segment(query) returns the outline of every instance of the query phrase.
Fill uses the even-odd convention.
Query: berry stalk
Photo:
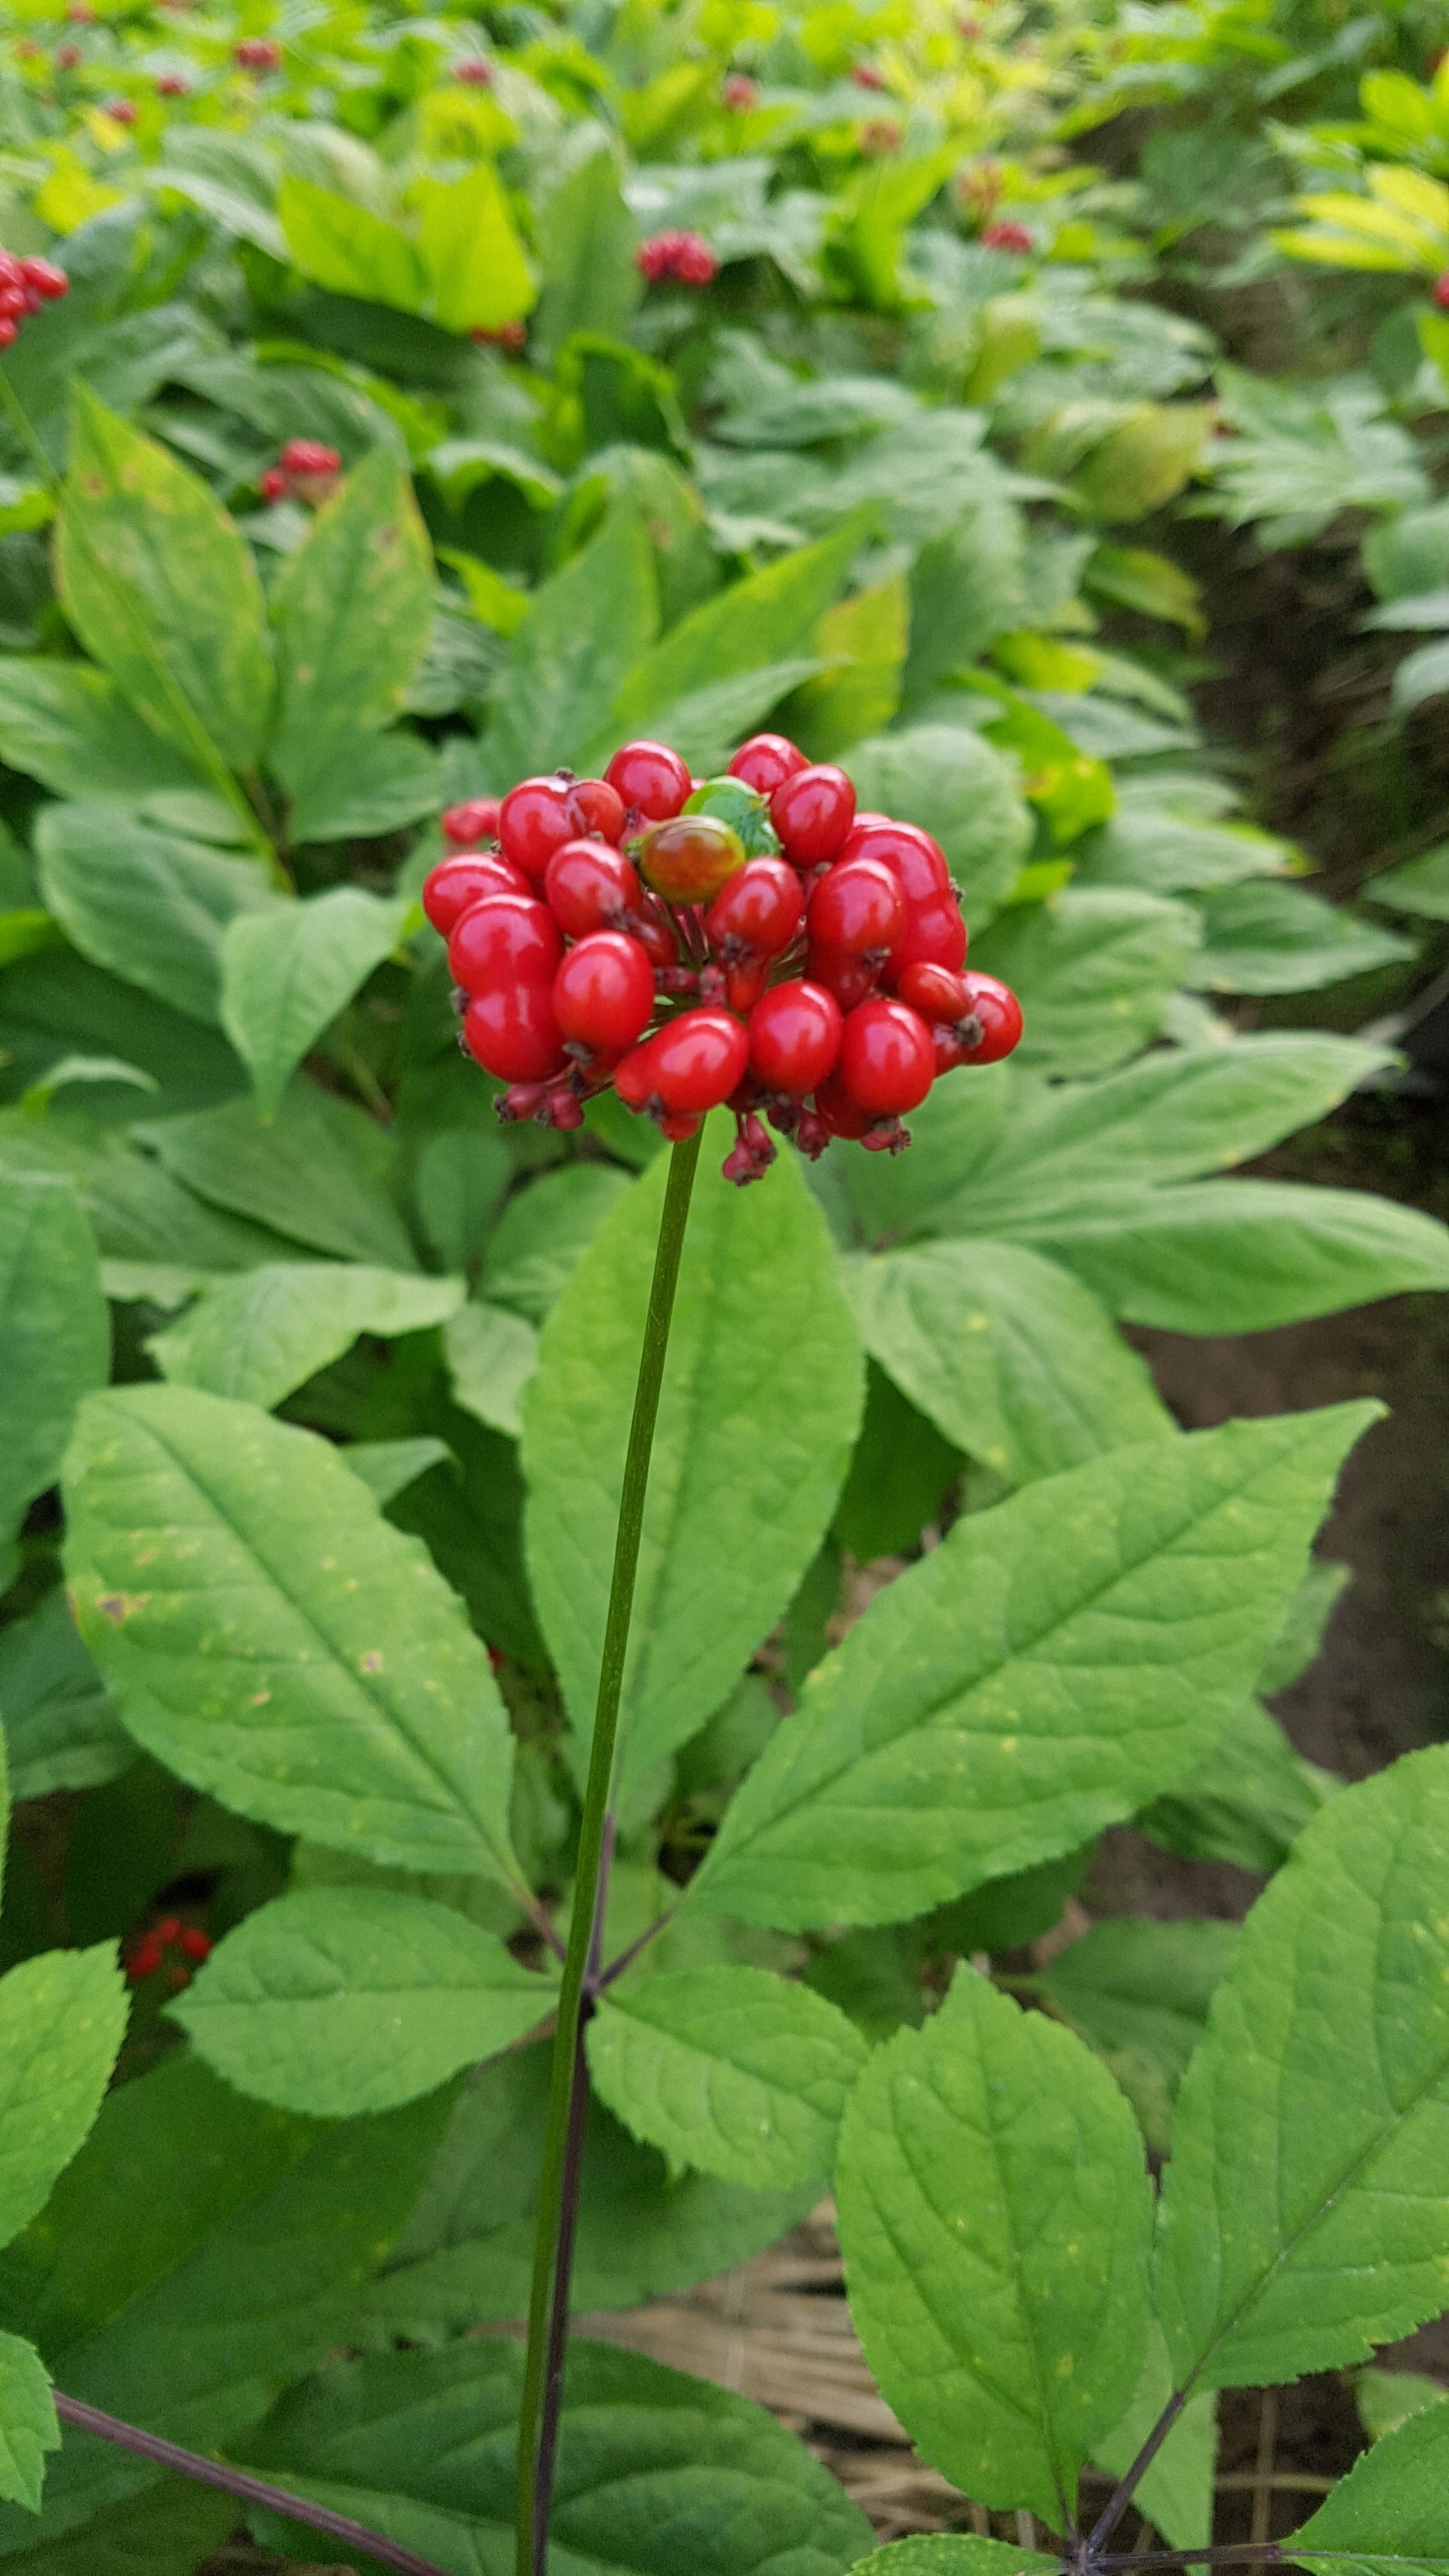
[[[517,2576],[546,2576],[554,2446],[561,2398],[564,2337],[554,2320],[566,2318],[587,2096],[582,2034],[591,2006],[588,1982],[591,1963],[597,1968],[612,1835],[609,1807],[620,1704],[652,1450],[677,1282],[702,1130],[672,1147],[626,1456],[567,1949],[561,1978],[535,2231],[535,2250],[518,2437],[515,2528]]]

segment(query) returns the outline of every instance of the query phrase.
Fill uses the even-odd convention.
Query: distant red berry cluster
[[[189,1982],[192,1967],[205,1961],[213,1945],[208,1935],[198,1927],[184,1923],[178,1916],[168,1916],[148,1929],[126,1946],[125,1971],[129,1983],[136,1984],[165,1971],[172,1987],[180,1988]]]
[[[338,485],[343,463],[338,450],[313,440],[298,438],[288,441],[277,464],[262,473],[257,484],[263,498],[271,504],[292,498],[318,506],[330,498]]]
[[[736,112],[748,111],[758,105],[761,95],[759,83],[746,74],[734,73],[726,76],[722,86],[722,97],[725,107]]]
[[[190,84],[184,75],[177,73],[164,73],[158,76],[155,85],[159,96],[176,98],[188,96],[190,92]]]
[[[729,1103],[738,1138],[723,1168],[739,1184],[761,1176],[775,1156],[763,1119],[816,1158],[835,1136],[893,1152],[910,1142],[900,1117],[920,1104],[941,1072],[1003,1058],[1018,1044],[1023,1020],[1014,995],[992,977],[964,972],[968,935],[942,850],[921,827],[856,809],[853,784],[838,766],[812,763],[785,737],[763,733],[744,744],[724,777],[697,783],[676,752],[650,740],[625,744],[600,780],[563,772],[525,779],[500,800],[475,798],[442,818],[452,851],[426,879],[423,908],[448,945],[466,1052],[506,1086],[498,1115],[577,1129],[589,1098],[609,1088],[674,1142],[693,1134],[710,1108]]]
[[[514,319],[495,326],[477,326],[472,329],[469,336],[477,345],[497,347],[509,355],[521,355],[527,344],[527,326],[521,319]]]
[[[486,59],[479,57],[466,57],[454,65],[453,76],[460,83],[485,87],[491,86],[494,78],[493,68]]]
[[[1018,220],[1002,219],[985,225],[980,237],[984,246],[1014,253],[1029,253],[1034,247],[1034,237],[1030,229]]]
[[[24,319],[40,310],[45,302],[68,294],[70,282],[65,273],[41,257],[19,257],[0,249],[0,348],[8,347],[15,341]]]
[[[275,72],[281,68],[283,60],[283,48],[277,40],[268,38],[255,38],[240,41],[234,49],[234,59],[240,67],[259,72]]]
[[[688,231],[666,231],[646,239],[635,253],[635,265],[651,284],[670,279],[689,286],[702,287],[708,285],[718,273],[719,262],[707,243],[698,234]]]

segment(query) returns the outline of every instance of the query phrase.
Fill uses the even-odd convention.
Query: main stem
[[[609,1808],[622,1684],[631,1619],[653,1440],[676,1289],[701,1134],[673,1146],[656,1252],[625,1465],[567,1948],[561,1977],[536,2222],[535,2248],[518,2437],[515,2529],[517,2576],[545,2576],[554,2444],[560,2402],[564,2335],[587,2098],[583,2032],[591,2002],[587,1984],[591,1959],[596,1962],[606,1883],[605,1849],[612,1844]]]

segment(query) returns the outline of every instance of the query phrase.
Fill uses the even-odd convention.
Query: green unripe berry
[[[745,863],[747,854],[739,834],[727,823],[712,815],[684,813],[653,825],[643,836],[637,863],[642,880],[666,901],[677,904],[708,903]]]

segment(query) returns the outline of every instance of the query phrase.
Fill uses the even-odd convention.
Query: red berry
[[[550,857],[544,877],[544,899],[566,935],[578,939],[602,928],[621,928],[643,901],[640,879],[631,862],[618,850],[603,842],[581,838],[568,841]],[[671,935],[668,949],[671,962],[676,952]]]
[[[287,499],[289,490],[289,478],[280,466],[264,470],[258,480],[258,488],[263,498],[270,503],[276,503]]]
[[[12,344],[18,335],[19,325],[13,316],[7,314],[0,317],[0,348],[7,347]]]
[[[623,745],[607,766],[606,779],[622,799],[626,809],[639,813],[647,821],[659,821],[679,814],[694,785],[687,765],[671,748],[647,739]]]
[[[440,821],[444,837],[459,848],[472,847],[483,841],[497,838],[500,808],[499,799],[480,797],[467,800],[444,811]]]
[[[838,1066],[838,1078],[847,1095],[872,1117],[896,1114],[916,1107],[929,1091],[935,1075],[935,1058],[929,1029],[916,1013],[899,1001],[875,997],[848,1014],[843,1025]]]
[[[952,893],[948,866],[938,843],[920,827],[875,815],[858,816],[841,853],[842,860],[865,856],[881,859],[899,877],[909,905],[918,905],[936,895]]]
[[[57,49],[56,62],[58,68],[67,71],[77,68],[83,60],[81,49],[72,44],[64,44]]]
[[[531,879],[542,880],[553,852],[576,835],[570,782],[556,776],[536,776],[524,780],[502,798],[497,829],[504,854]]]
[[[732,74],[727,76],[722,85],[722,97],[724,105],[729,109],[737,112],[749,110],[758,104],[761,95],[759,85],[747,75]]]
[[[891,962],[894,975],[916,964],[929,962],[956,972],[964,965],[968,941],[967,928],[954,895],[946,894],[909,907],[904,934]]]
[[[1029,228],[1020,222],[1009,220],[1000,220],[987,225],[980,235],[983,246],[1016,253],[1028,253],[1034,248],[1034,238]]]
[[[1449,272],[1445,272],[1436,279],[1432,291],[1432,300],[1437,309],[1449,312]]]
[[[850,79],[855,86],[874,92],[883,91],[887,86],[882,74],[872,66],[859,64],[851,68]]]
[[[817,984],[804,980],[780,983],[763,996],[751,1013],[748,1027],[750,1062],[755,1073],[769,1089],[801,1096],[816,1089],[834,1067],[841,1043],[842,1015],[833,994]]]
[[[719,262],[709,246],[698,234],[686,231],[670,231],[649,237],[635,253],[635,264],[650,283],[657,283],[669,277],[693,286],[708,285],[717,273]]]
[[[631,925],[632,932],[640,940],[656,969],[662,973],[677,970],[681,962],[678,937],[668,916],[652,897],[644,896],[640,913]]]
[[[47,300],[63,297],[70,292],[70,280],[65,272],[41,257],[24,257],[19,263],[20,272],[26,283]]]
[[[617,844],[625,831],[626,809],[617,789],[604,780],[584,779],[574,783],[571,796],[577,831],[582,835],[597,834],[606,842]]]
[[[754,958],[727,968],[724,977],[724,1000],[728,1009],[739,1017],[747,1019],[765,992],[769,971],[769,961],[764,958]]]
[[[705,814],[679,814],[652,825],[644,836],[639,855],[639,872],[648,886],[667,901],[679,904],[709,903],[745,864],[745,850],[737,833],[720,818]]]
[[[663,1114],[658,1120],[659,1133],[669,1142],[685,1141],[697,1132],[702,1122],[701,1114],[681,1113]]]
[[[530,897],[528,881],[499,854],[473,852],[447,857],[429,872],[422,891],[423,909],[432,926],[447,938],[467,910],[486,897],[504,893]]]
[[[209,1955],[213,1945],[208,1935],[198,1927],[184,1924],[179,1932],[178,1945],[189,1959],[198,1962],[204,1961]]]
[[[807,953],[806,976],[831,993],[844,1011],[852,1009],[867,998],[874,988],[877,978],[877,966],[856,952],[812,945]]]
[[[995,1063],[1013,1052],[1023,1033],[1023,1016],[1018,998],[1008,986],[987,974],[971,973],[961,979],[967,990],[967,1010],[956,1024],[956,1032],[969,1049],[968,1061],[979,1064]]]
[[[283,469],[290,474],[309,475],[335,474],[341,470],[341,455],[335,448],[310,439],[292,438],[283,448],[280,460]]]
[[[871,1113],[852,1100],[843,1087],[837,1071],[816,1092],[816,1113],[827,1135],[854,1141],[863,1139],[872,1122]],[[809,1137],[806,1120],[802,1120],[800,1133],[804,1149],[814,1154],[822,1149]]]
[[[158,95],[165,97],[184,97],[190,94],[190,83],[180,73],[167,73],[157,76],[156,87]]]
[[[454,79],[466,85],[491,86],[493,81],[492,67],[486,59],[474,57],[463,59],[454,66]]]
[[[115,97],[102,102],[100,111],[114,122],[130,127],[137,122],[138,111],[135,104],[127,98]]]
[[[763,733],[746,740],[735,753],[728,766],[728,774],[739,779],[767,798],[789,777],[809,766],[804,754],[786,737],[771,733]]]
[[[234,58],[240,67],[258,71],[275,71],[281,67],[283,57],[281,45],[272,39],[260,38],[241,41],[234,49]]]
[[[899,948],[907,923],[907,904],[899,879],[881,860],[863,857],[837,862],[818,880],[810,899],[807,918],[811,943],[864,955],[875,952],[887,955]]]
[[[553,1012],[565,1037],[605,1052],[622,1053],[634,1045],[652,1014],[655,998],[653,969],[639,942],[615,930],[593,931],[571,949],[557,969],[553,985]]]
[[[959,1018],[968,1006],[968,992],[964,977],[936,963],[924,962],[907,965],[895,981],[898,997],[931,1023],[950,1023]]]
[[[816,764],[795,771],[773,791],[770,806],[771,818],[789,858],[805,867],[839,854],[855,816],[855,790],[846,772],[831,764]]]
[[[800,924],[803,897],[798,874],[785,860],[763,856],[749,861],[725,883],[706,913],[705,928],[711,944],[724,952],[728,963],[731,943],[737,953],[733,962],[744,962],[738,951],[749,951],[760,957],[774,957],[788,945]]]
[[[509,354],[520,355],[527,345],[527,325],[520,319],[515,318],[495,326],[473,326],[468,334],[476,345],[496,347]]]
[[[554,1017],[549,983],[524,980],[493,987],[471,1000],[462,1021],[462,1042],[484,1069],[506,1083],[539,1082],[566,1069],[567,1058],[561,1033]]]
[[[634,1112],[644,1111],[657,1095],[653,1077],[653,1052],[656,1041],[650,1038],[627,1052],[614,1071],[614,1087],[620,1099]]]
[[[449,939],[448,963],[455,982],[471,995],[517,983],[538,985],[548,990],[562,954],[563,943],[559,928],[546,906],[528,895],[501,893],[484,897],[462,914]],[[525,1067],[508,1079],[527,1079]]]
[[[650,1040],[650,1069],[654,1092],[667,1114],[706,1112],[726,1100],[744,1075],[749,1059],[749,1041],[743,1024],[724,1009],[704,1007],[682,1013]]]

